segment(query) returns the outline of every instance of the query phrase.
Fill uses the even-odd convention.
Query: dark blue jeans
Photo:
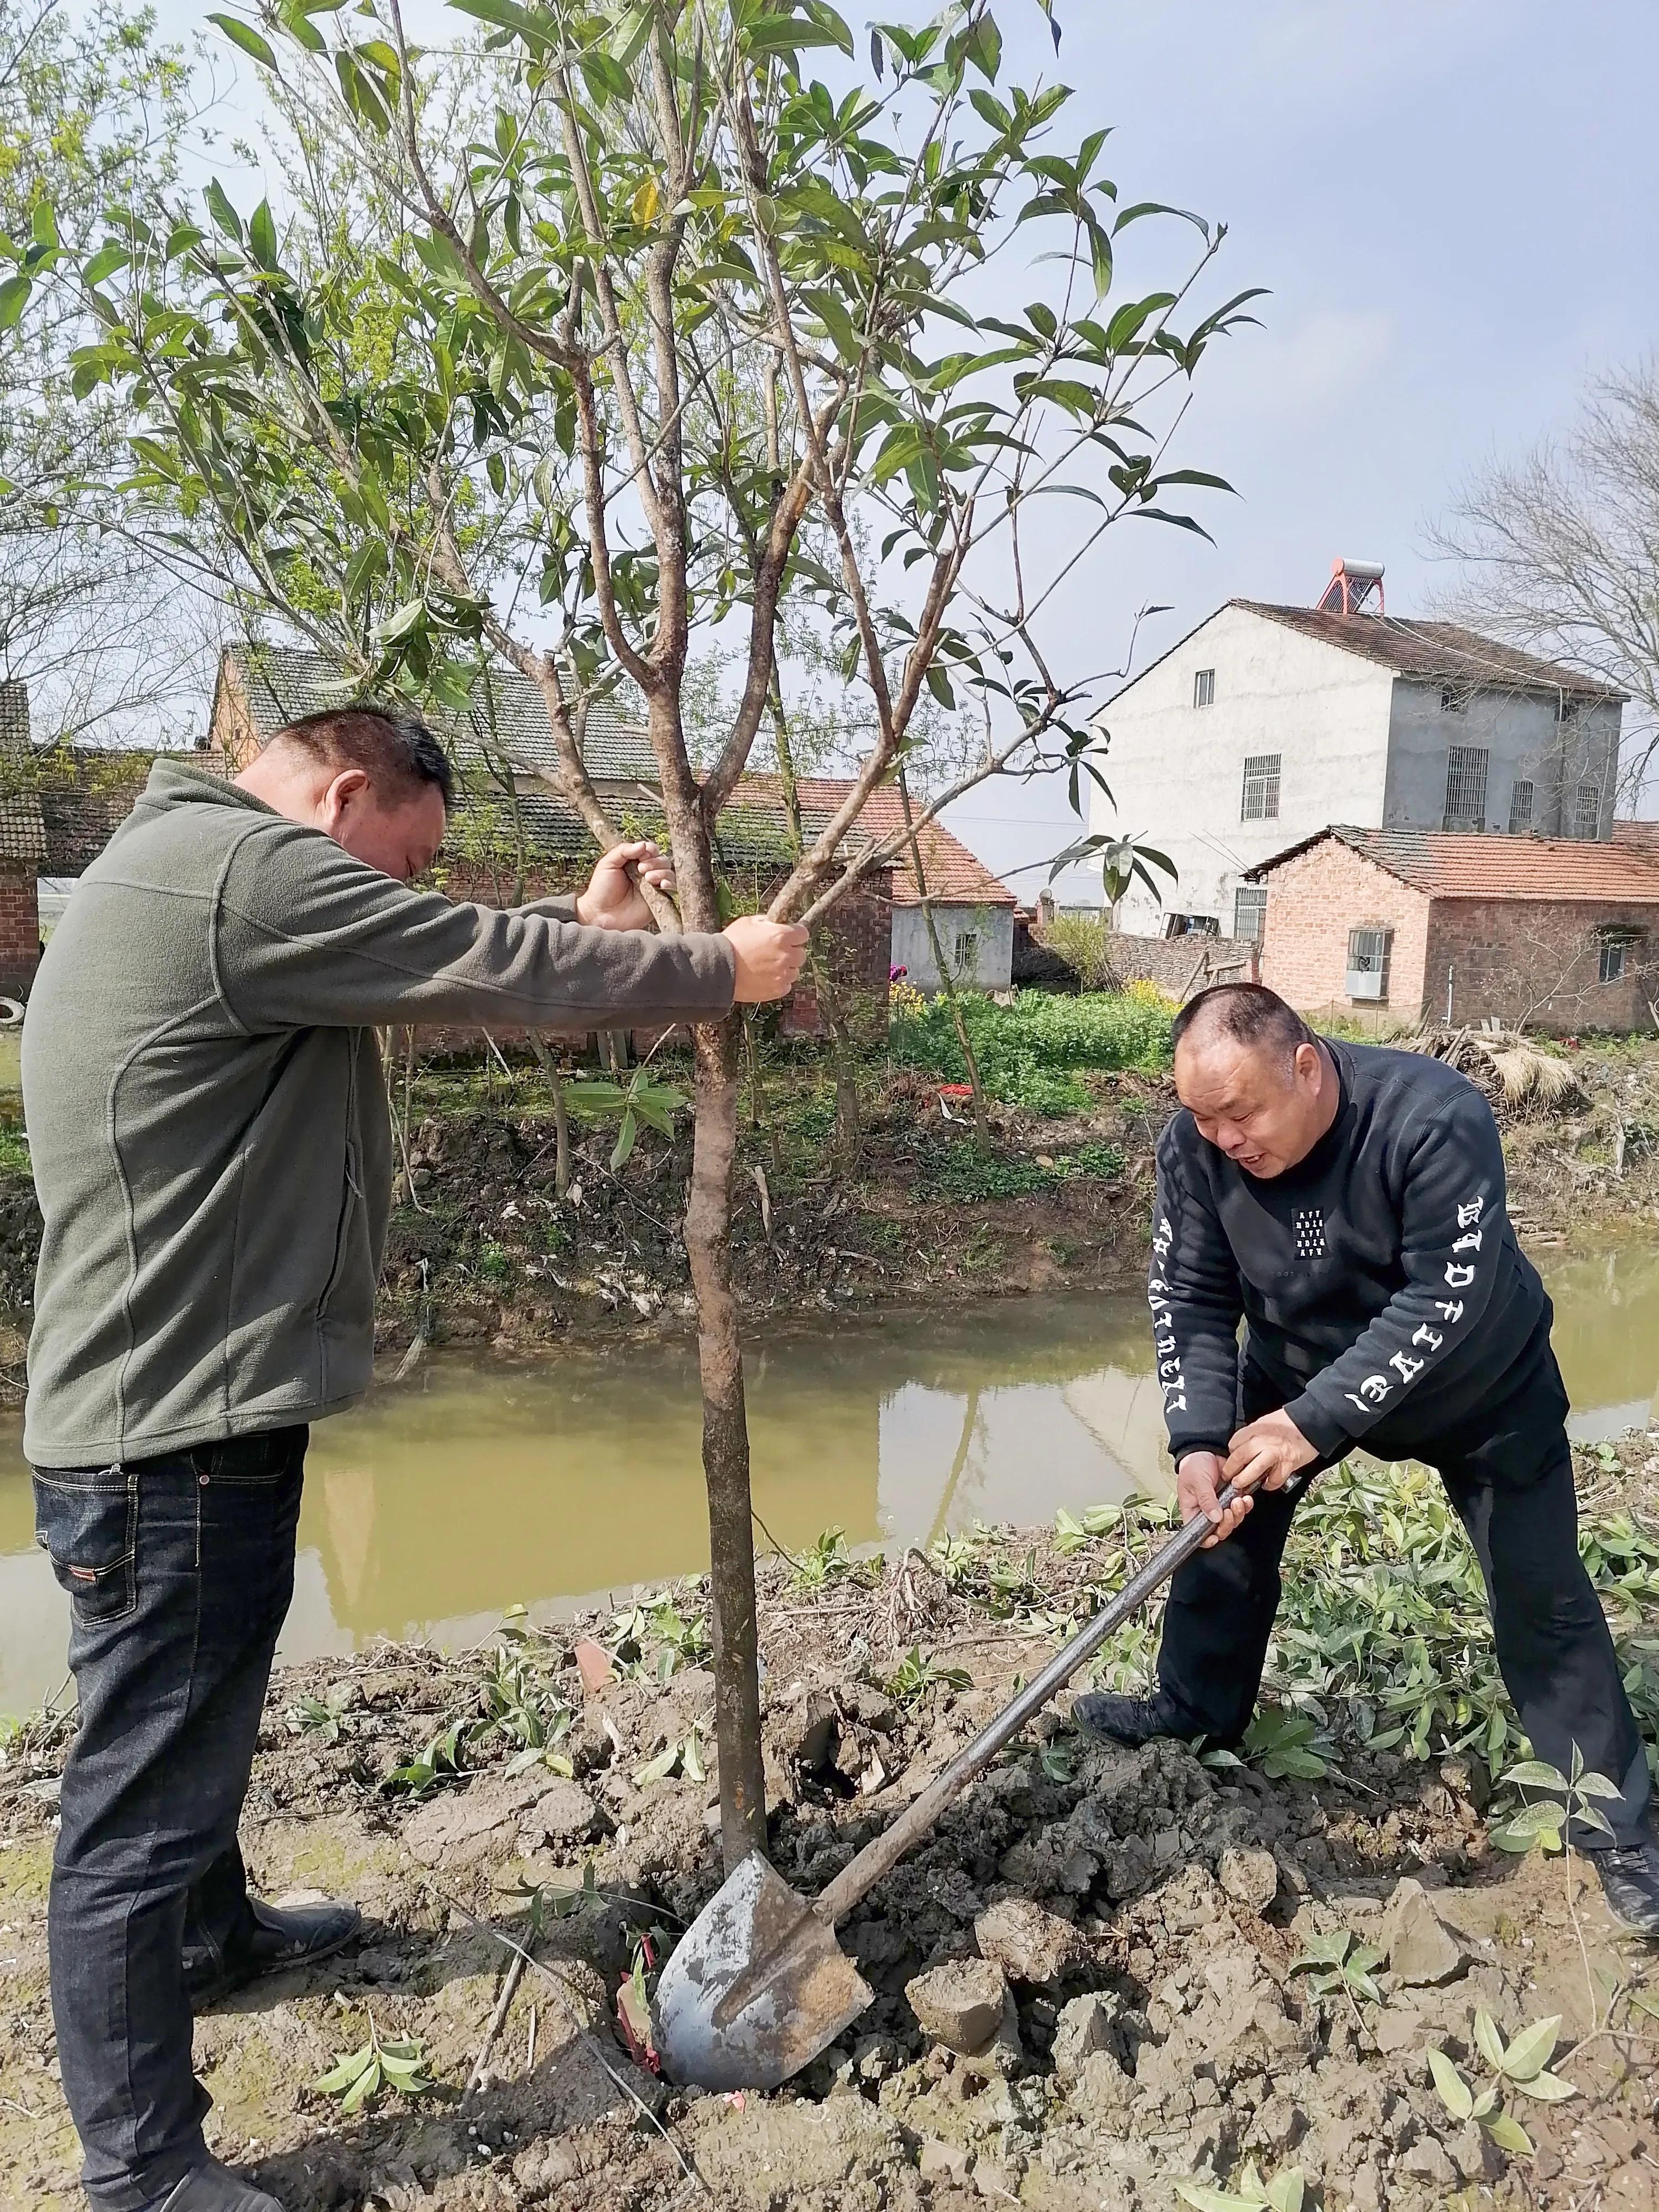
[[[296,1427],[113,1468],[35,1471],[37,1533],[73,1603],[70,1657],[78,1691],[80,1723],[65,1771],[48,1919],[52,1978],[60,2074],[84,2153],[83,2185],[98,2212],[141,2212],[205,2158],[201,2121],[211,2101],[193,2077],[191,2014],[185,1984],[184,1954],[232,1952],[250,1915],[236,1835],[277,1636],[289,1604],[307,1429]]]

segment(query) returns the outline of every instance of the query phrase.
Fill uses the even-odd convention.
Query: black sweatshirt
[[[1247,1320],[1245,1356],[1283,1390],[1287,1414],[1324,1459],[1339,1456],[1351,1441],[1388,1458],[1421,1453],[1448,1427],[1468,1418],[1519,1354],[1548,1304],[1540,1278],[1519,1249],[1505,1210],[1505,1167],[1489,1105],[1464,1076],[1427,1055],[1323,1041],[1340,1077],[1341,1103],[1334,1122],[1304,1160],[1277,1178],[1255,1179],[1200,1136],[1190,1112],[1180,1111],[1161,1136],[1149,1297],[1171,1452],[1225,1451],[1237,1422],[1238,1321]]]

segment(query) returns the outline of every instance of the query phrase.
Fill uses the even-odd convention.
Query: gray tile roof
[[[1460,625],[1361,613],[1347,615],[1312,608],[1237,599],[1229,603],[1324,642],[1360,655],[1407,677],[1477,688],[1563,691],[1573,698],[1622,701],[1626,696],[1578,672],[1486,638]]]
[[[745,804],[740,799],[720,814],[715,834],[716,860],[726,871],[757,869],[766,874],[787,871],[792,857],[792,842],[781,805]],[[597,846],[571,805],[553,793],[520,793],[518,805],[527,858],[532,860],[571,860],[586,866],[597,856]],[[466,858],[472,844],[511,851],[515,837],[509,796],[477,775],[465,778],[446,848],[453,857]],[[660,810],[641,802],[621,810],[623,827],[668,845],[666,824]],[[830,815],[804,808],[803,831],[809,844],[827,825]],[[868,837],[855,830],[844,848],[850,855],[867,844]]]
[[[490,754],[507,755],[528,769],[556,772],[558,761],[541,695],[535,684],[515,671],[494,669],[477,685],[465,714],[436,707],[427,709],[427,718],[463,763]],[[351,697],[361,687],[325,656],[310,649],[243,643],[227,647],[224,656],[247,696],[255,733],[263,743],[285,723]],[[590,775],[602,781],[656,780],[656,768],[636,694],[623,690],[590,706],[584,751]]]

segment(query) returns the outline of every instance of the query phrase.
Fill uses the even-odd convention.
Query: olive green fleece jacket
[[[82,878],[41,962],[23,1027],[24,1104],[44,1226],[29,1359],[25,1453],[40,1467],[103,1466],[315,1419],[354,1403],[371,1381],[374,1305],[390,1205],[392,1153],[375,1025],[459,1022],[575,1030],[721,1017],[733,1000],[733,957],[720,936],[605,933],[576,925],[567,905],[505,913],[408,890],[243,792],[179,763],[159,760],[131,817]]]

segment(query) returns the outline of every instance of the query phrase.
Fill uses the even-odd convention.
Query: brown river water
[[[291,1660],[350,1650],[374,1636],[422,1634],[451,1647],[479,1640],[515,1602],[544,1619],[605,1594],[699,1571],[707,1565],[694,1353],[689,1346],[622,1345],[512,1364],[442,1352],[315,1432],[307,1474],[296,1593],[280,1651]],[[792,1549],[839,1525],[854,1545],[923,1543],[981,1520],[1029,1525],[1169,1482],[1144,1304],[1138,1297],[1070,1294],[833,1321],[817,1332],[755,1343],[748,1364],[756,1510],[774,1540]],[[1539,1255],[1557,1307],[1556,1344],[1574,1404],[1573,1433],[1590,1440],[1647,1422],[1659,1385],[1659,1243],[1588,1255]],[[33,1538],[33,1509],[17,1414],[0,1431],[0,1714],[26,1712],[63,1680],[67,1605]]]

